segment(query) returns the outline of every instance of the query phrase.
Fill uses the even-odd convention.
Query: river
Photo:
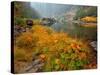
[[[72,21],[66,21],[68,22],[64,22],[60,23],[62,22],[57,22],[51,26],[54,30],[58,32],[62,31],[70,35],[71,36],[77,38],[75,37],[79,38],[93,41],[96,40],[97,40],[97,27],[85,27],[81,25],[73,23]]]

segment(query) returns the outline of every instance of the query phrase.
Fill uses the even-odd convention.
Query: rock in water
[[[93,50],[97,51],[97,41],[93,41],[91,43],[90,41],[90,45],[95,49]]]

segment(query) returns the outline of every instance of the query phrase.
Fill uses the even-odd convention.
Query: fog
[[[73,9],[75,6],[71,5],[59,4],[45,3],[33,3],[32,1],[31,6],[32,8],[36,10],[36,12],[38,12],[41,16],[42,17],[54,17],[62,15]]]

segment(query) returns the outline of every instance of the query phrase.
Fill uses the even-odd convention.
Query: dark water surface
[[[62,23],[58,22],[54,24],[51,26],[51,27],[58,32],[62,31],[68,34],[73,37],[82,38],[90,40],[94,41],[92,40],[97,40],[97,27],[85,27],[81,25],[76,24],[72,22],[68,22]]]

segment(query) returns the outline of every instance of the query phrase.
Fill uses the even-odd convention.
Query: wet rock
[[[97,51],[97,41],[93,41],[91,43],[90,41],[90,45],[95,49],[93,50]]]
[[[14,37],[18,37],[21,33],[26,32],[26,27],[22,27],[18,25],[15,25],[14,28]]]
[[[43,65],[44,67],[44,63],[40,61],[42,60],[41,59],[37,59],[35,60],[31,63],[32,64],[28,66],[25,70],[25,72],[38,72],[38,69],[39,71],[42,67]]]
[[[42,25],[50,26],[54,24],[55,22],[56,24],[56,22],[55,18],[42,18],[41,21],[42,21]]]
[[[33,21],[29,19],[27,20],[26,21],[27,26],[33,26]]]

